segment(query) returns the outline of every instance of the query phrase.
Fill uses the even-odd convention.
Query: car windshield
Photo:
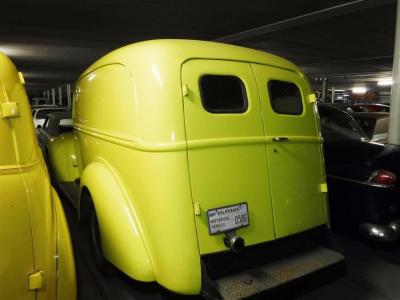
[[[351,116],[346,113],[339,110],[335,110],[327,111],[320,110],[321,130],[325,141],[335,141],[358,140],[366,140],[368,139],[366,135],[362,130],[357,123]]]
[[[48,114],[49,116],[49,114],[54,112],[63,111],[63,109],[58,109],[54,108],[56,109],[42,109],[38,111],[36,115],[36,119],[45,119]]]
[[[49,117],[47,117],[46,116],[45,121],[42,127],[43,129],[47,129],[49,124]]]

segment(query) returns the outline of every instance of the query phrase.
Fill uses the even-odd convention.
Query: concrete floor
[[[377,300],[400,299],[400,245],[381,245],[367,244],[353,238],[337,236],[346,257],[347,267],[346,275],[333,281],[328,274],[321,274],[315,278],[310,278],[306,284],[300,283],[301,287],[291,286],[291,293],[283,293],[269,296],[268,299],[292,299],[303,300],[330,299],[353,300],[357,299],[370,300]],[[70,227],[73,243],[78,276],[78,300],[101,299],[107,300],[156,299],[185,299],[189,297],[180,297],[169,292],[157,284],[136,282],[119,272],[107,278],[98,272],[90,257],[86,231],[77,223],[76,213],[70,203],[62,200]]]

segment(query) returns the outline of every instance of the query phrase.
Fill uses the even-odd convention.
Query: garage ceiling
[[[360,81],[374,81],[377,77],[390,75],[392,67],[396,10],[396,0],[326,0],[322,1],[302,0],[204,0],[200,1],[186,0],[167,1],[163,0],[85,0],[77,1],[3,0],[0,22],[0,50],[9,55],[23,72],[31,95],[40,94],[43,89],[51,88],[67,82],[73,82],[86,67],[110,50],[138,41],[160,38],[185,38],[223,41],[267,51],[289,59],[298,65],[312,78],[331,77],[330,82],[346,83]]]

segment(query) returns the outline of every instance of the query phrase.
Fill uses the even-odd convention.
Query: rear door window
[[[270,80],[268,83],[268,88],[270,96],[271,105],[273,109],[276,113],[282,114],[295,115],[301,115],[303,112],[303,107],[301,93],[299,89],[296,84],[289,82],[282,81],[276,80]]]
[[[241,79],[235,76],[229,75],[203,75],[200,80],[201,99],[204,107],[208,112],[215,113],[242,113],[247,110],[248,104],[245,87]]]

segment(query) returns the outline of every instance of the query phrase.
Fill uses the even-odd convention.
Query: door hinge
[[[28,289],[31,290],[35,290],[39,289],[43,287],[43,282],[44,272],[42,271],[38,271],[34,273],[28,275]]]
[[[76,155],[71,155],[71,159],[73,167],[77,167],[77,160]]]
[[[17,117],[20,115],[19,106],[17,102],[4,102],[6,103],[1,103],[1,112],[0,117],[4,119],[8,118],[12,118]]]
[[[320,192],[322,193],[326,193],[328,192],[328,188],[327,183],[324,183],[320,184]]]
[[[196,216],[200,216],[201,214],[201,208],[199,203],[197,202],[195,202],[194,205],[194,213]]]
[[[315,93],[310,94],[308,95],[308,99],[309,103],[313,103],[316,102],[317,99]]]
[[[189,89],[187,84],[183,84],[185,85],[182,85],[182,93],[184,97],[188,96],[189,94]]]

